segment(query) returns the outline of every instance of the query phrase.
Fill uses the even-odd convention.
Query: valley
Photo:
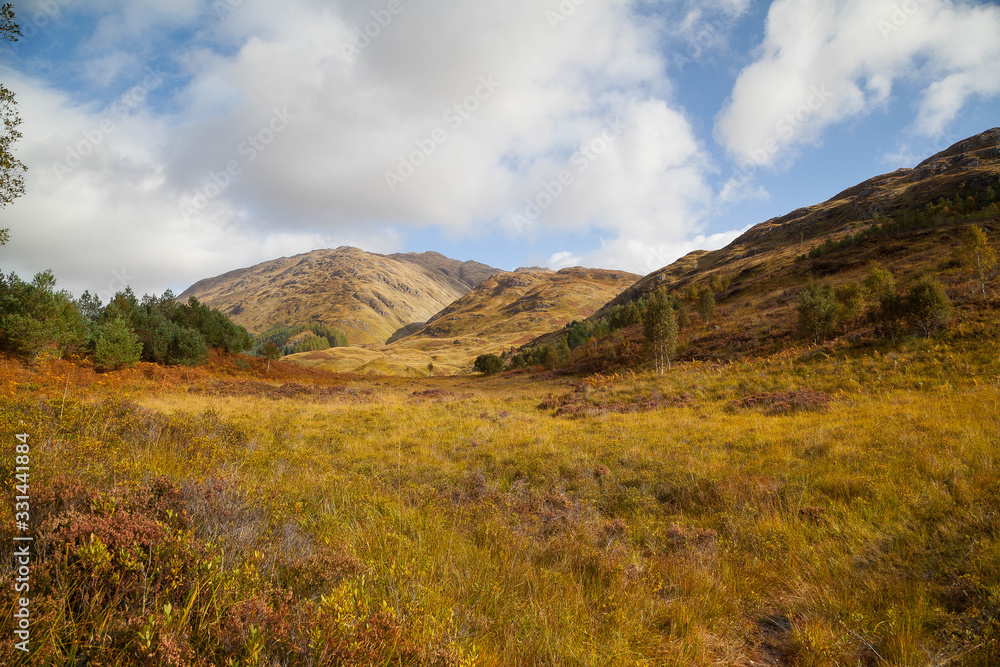
[[[0,663],[14,665],[425,665],[431,667],[694,665],[770,666],[995,665],[1000,659],[1000,293],[996,259],[1000,213],[1000,130],[989,130],[906,170],[874,178],[827,201],[755,226],[724,249],[695,252],[649,275],[585,268],[507,272],[434,254],[381,256],[346,247],[285,258],[198,282],[177,299],[120,293],[107,306],[53,291],[54,280],[4,278],[0,391],[4,482],[25,500],[0,504],[0,541],[31,535],[30,591],[0,588],[6,633],[29,599],[31,661],[10,642],[0,643]],[[276,327],[293,347],[343,331],[349,345],[289,354],[265,334]]]

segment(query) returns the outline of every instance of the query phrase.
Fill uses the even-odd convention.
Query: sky
[[[649,273],[694,250],[721,248],[754,224],[821,201],[869,177],[915,164],[958,141],[1000,124],[1000,4],[957,0],[404,0],[25,0],[13,4],[24,37],[17,43],[0,45],[0,81],[14,92],[23,122],[14,155],[28,166],[25,195],[0,211],[0,227],[11,229],[11,242],[0,250],[0,269],[27,277],[50,267],[65,290],[109,296],[128,285],[141,293],[179,292],[198,280],[282,256],[348,245],[379,253],[435,251],[509,270],[522,266],[589,266]]]

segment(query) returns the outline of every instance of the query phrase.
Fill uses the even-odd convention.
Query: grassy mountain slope
[[[602,304],[638,280],[639,276],[625,272],[578,268],[557,271],[521,270],[510,273],[498,273],[432,317],[421,329],[388,345],[364,350],[341,348],[292,356],[287,359],[310,365],[345,371],[399,374],[426,374],[431,363],[437,372],[449,374],[468,371],[477,355],[487,353],[499,353],[524,344],[544,332],[587,317]]]
[[[826,281],[835,286],[861,279],[876,261],[892,271],[903,286],[928,273],[943,281],[954,299],[971,293],[968,276],[954,259],[966,226],[975,223],[990,231],[1000,229],[1000,211],[988,201],[1000,191],[1000,129],[996,128],[963,141],[911,168],[879,176],[841,192],[827,201],[757,225],[721,250],[695,252],[649,275],[600,308],[589,319],[595,323],[615,308],[664,288],[679,295],[715,282],[718,310],[709,327],[696,316],[694,303],[687,303],[694,324],[682,335],[682,359],[736,358],[747,353],[765,353],[780,349],[795,334],[797,296],[810,280]],[[540,338],[537,343],[553,342],[564,333],[558,330]],[[637,328],[622,334],[636,343],[642,337]],[[953,201],[949,208],[937,205],[942,198]],[[990,237],[994,247],[1000,234]]]
[[[334,250],[319,250],[289,258],[281,258],[198,282],[179,296],[182,300],[194,295],[201,301],[228,314],[233,320],[257,333],[272,326],[321,322],[343,329],[352,344],[383,343],[401,327],[426,320],[497,271],[477,262],[461,262],[433,253],[382,256],[347,247]]]

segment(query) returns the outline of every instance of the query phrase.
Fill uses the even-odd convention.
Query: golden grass
[[[219,575],[192,574],[231,608],[242,609],[271,589],[290,592],[290,602],[264,596],[275,618],[234,643],[208,602],[191,602],[186,636],[162,607],[175,593],[161,592],[149,629],[128,626],[102,644],[83,631],[98,622],[113,626],[114,608],[67,620],[57,601],[36,622],[33,637],[47,637],[36,664],[61,664],[70,653],[107,664],[142,664],[144,646],[189,646],[189,664],[378,664],[587,665],[991,665],[1000,659],[1000,365],[994,343],[963,349],[959,339],[951,345],[914,340],[888,353],[793,351],[765,360],[727,365],[681,364],[664,379],[645,374],[541,381],[533,378],[343,379],[341,383],[367,392],[295,399],[205,394],[193,386],[132,388],[130,402],[115,402],[121,386],[74,388],[62,410],[60,388],[29,382],[27,369],[4,370],[27,386],[4,398],[4,430],[25,429],[34,433],[33,481],[40,488],[67,473],[104,492],[165,476],[185,490],[192,548],[211,541],[220,551]],[[830,397],[830,405],[775,413],[736,405],[748,396],[794,392],[805,387]],[[355,564],[325,583],[300,560],[327,548]],[[538,405],[565,396],[594,407],[590,416],[570,418]],[[343,638],[342,645],[324,644],[310,631]],[[71,571],[86,577],[88,560],[81,555]],[[223,501],[204,500],[215,484]],[[9,525],[9,502],[0,518]]]

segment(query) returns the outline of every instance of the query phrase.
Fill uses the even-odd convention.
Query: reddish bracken
[[[833,401],[833,397],[823,392],[810,389],[797,389],[792,391],[761,393],[754,394],[743,399],[731,401],[729,408],[734,409],[758,409],[768,414],[781,414],[799,411],[822,411],[828,408]]]

